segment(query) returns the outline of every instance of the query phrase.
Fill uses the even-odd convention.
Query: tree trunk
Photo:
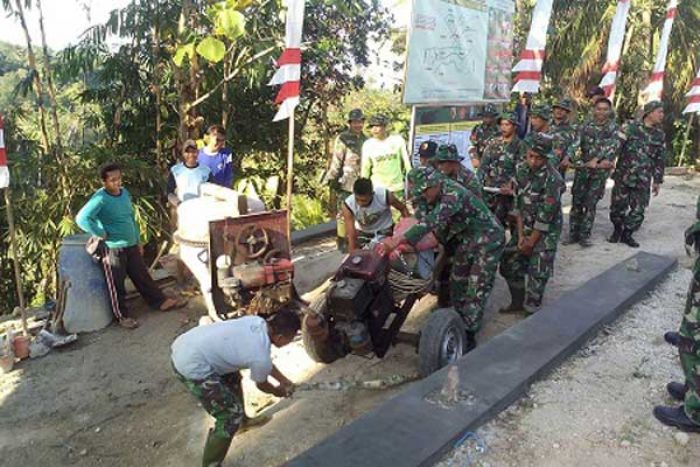
[[[39,14],[39,23],[42,43],[43,57],[44,73],[47,84],[48,93],[51,105],[51,112],[55,136],[56,148],[56,155],[59,160],[62,159],[63,153],[62,135],[59,122],[58,113],[58,107],[55,88],[53,82],[53,78],[45,32],[43,16],[43,12],[41,0],[36,0]]]
[[[27,57],[30,70],[33,74],[33,84],[35,89],[36,97],[40,115],[40,128],[42,143],[44,147],[44,153],[48,154],[50,150],[50,146],[46,122],[46,113],[43,104],[43,87],[36,63],[36,58],[33,49],[30,36],[27,25],[21,0],[15,0],[17,11],[27,44]]]
[[[161,108],[162,104],[161,73],[160,49],[161,45],[160,38],[160,27],[159,4],[158,0],[154,0],[153,5],[154,25],[152,38],[153,44],[153,91],[156,99],[155,108],[155,134],[156,156],[156,161],[162,171],[167,170],[167,162],[163,156],[161,136],[162,122]]]

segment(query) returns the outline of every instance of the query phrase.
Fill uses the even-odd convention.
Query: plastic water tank
[[[67,332],[71,333],[95,331],[107,326],[113,321],[113,315],[103,272],[100,264],[96,264],[85,250],[85,245],[90,235],[86,234],[64,237],[59,254],[59,279],[70,281],[70,287],[67,292],[65,312],[63,318],[64,326]]]

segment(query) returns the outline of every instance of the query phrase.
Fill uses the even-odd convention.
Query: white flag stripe
[[[283,65],[277,70],[268,84],[269,86],[275,85],[279,85],[284,83],[288,81],[300,81],[300,73],[301,69],[300,65]]]
[[[513,87],[512,92],[519,92],[536,93],[538,92],[540,83],[539,80],[521,80],[517,81]]]
[[[652,77],[649,84],[642,94],[646,96],[646,102],[661,99],[663,90],[663,80],[659,81],[655,79],[655,75],[663,74],[665,70],[669,42],[673,24],[675,18],[669,14],[677,8],[678,0],[670,0],[667,9],[667,16],[664,24],[654,67],[652,73]]]
[[[538,0],[532,14],[532,19],[525,50],[528,51],[544,51],[546,48],[547,32],[552,11],[553,0]],[[541,71],[543,60],[541,59],[526,58],[518,62],[513,68],[513,72],[537,72]],[[539,80],[523,79],[517,81],[510,92],[522,92],[537,93],[539,90]]]
[[[300,102],[300,98],[298,96],[288,98],[283,101],[278,111],[273,120],[274,122],[282,120],[289,118],[292,114],[295,108]]]
[[[617,5],[615,14],[613,19],[608,44],[606,62],[606,67],[618,66],[621,58],[622,49],[624,41],[625,31],[631,0],[620,0]],[[600,82],[600,87],[613,86],[611,93],[613,93],[617,75],[617,71],[607,71]]]
[[[600,83],[600,87],[610,86],[615,84],[617,73],[615,72],[608,72],[602,79]]]
[[[512,72],[529,71],[540,71],[543,64],[543,60],[536,60],[529,59],[525,60],[520,60],[513,68]]]
[[[285,4],[288,9],[287,14],[286,25],[285,44],[287,48],[299,48],[301,44],[305,4],[305,0],[286,0]]]
[[[691,103],[683,110],[683,114],[692,113],[700,113],[700,103]]]
[[[0,166],[0,189],[8,187],[10,179],[9,178],[9,171],[8,167],[3,165],[4,166]]]
[[[689,92],[685,95],[688,97],[700,95],[700,86],[693,86]]]

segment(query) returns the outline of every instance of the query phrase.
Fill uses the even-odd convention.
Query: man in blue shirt
[[[132,329],[138,326],[138,322],[129,317],[125,301],[125,277],[129,277],[148,305],[161,311],[168,311],[184,305],[184,301],[166,297],[151,277],[143,260],[139,229],[136,224],[130,193],[122,185],[122,175],[120,166],[109,162],[100,169],[103,187],[96,191],[79,212],[75,221],[81,229],[95,237],[103,238],[105,247],[103,264],[112,302],[113,311],[121,326]]]
[[[211,125],[207,131],[209,138],[207,146],[201,149],[198,154],[198,163],[211,169],[213,183],[228,188],[232,188],[233,178],[233,168],[232,151],[224,146],[226,140],[225,129],[219,125]]]
[[[211,170],[207,167],[198,163],[198,150],[195,142],[191,139],[186,141],[183,146],[183,161],[171,167],[167,184],[168,201],[175,206],[186,200],[198,197],[200,195],[199,188],[203,183],[213,181]]]

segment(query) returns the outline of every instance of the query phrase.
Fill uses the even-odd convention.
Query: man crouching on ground
[[[248,316],[234,320],[215,323],[194,328],[176,338],[171,347],[171,358],[173,367],[178,377],[209,414],[215,418],[215,427],[209,431],[203,454],[203,467],[220,466],[226,455],[235,433],[248,422],[245,415],[240,369],[249,369],[251,378],[261,391],[279,397],[290,397],[294,390],[294,384],[282,374],[272,362],[270,351],[271,343],[278,347],[282,347],[290,343],[300,328],[300,320],[296,314],[287,310],[281,310],[267,320],[257,316]],[[275,386],[267,380],[270,376],[280,384]]]

